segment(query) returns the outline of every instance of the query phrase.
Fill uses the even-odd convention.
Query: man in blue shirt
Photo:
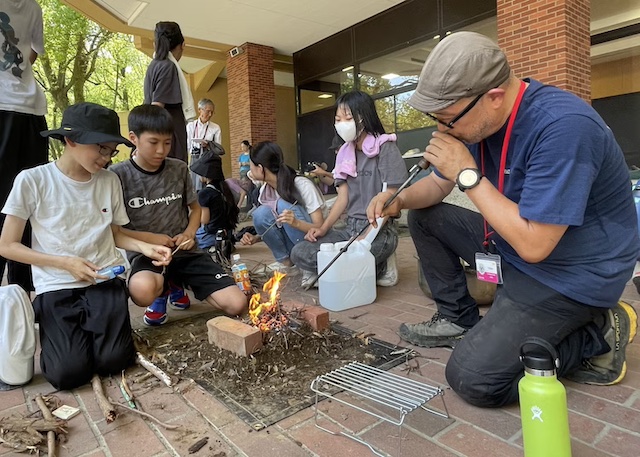
[[[603,385],[618,383],[626,373],[625,348],[637,333],[637,314],[631,306],[617,301],[632,273],[640,245],[633,199],[623,154],[606,124],[589,105],[572,94],[531,79],[521,80],[514,76],[503,52],[489,39],[477,33],[461,32],[448,36],[436,46],[428,58],[409,104],[437,122],[438,132],[434,132],[424,155],[436,170],[404,191],[383,214],[395,214],[403,208],[409,208],[409,227],[427,281],[438,309],[429,322],[401,324],[399,335],[406,341],[424,347],[447,346],[455,348],[445,370],[449,384],[464,400],[479,406],[500,406],[517,401],[517,384],[523,372],[518,356],[521,343],[528,335],[543,338],[558,348],[561,364],[558,374],[580,382]],[[460,257],[476,268],[479,278],[499,285],[491,309],[481,321],[476,303],[469,294]],[[441,202],[457,185],[477,207],[479,213]],[[377,196],[367,210],[370,221],[380,214],[389,193]]]

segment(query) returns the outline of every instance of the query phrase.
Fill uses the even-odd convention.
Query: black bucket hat
[[[116,112],[103,106],[97,104],[86,102],[69,106],[64,112],[60,129],[43,131],[39,133],[44,137],[51,137],[64,142],[64,138],[67,137],[73,141],[82,144],[97,144],[111,142],[122,143],[129,147],[133,147],[132,143],[120,134],[120,121]]]
[[[194,160],[190,166],[191,171],[200,176],[202,176],[214,181],[223,180],[225,179],[222,167],[222,161],[220,157],[212,153],[202,153],[199,159]]]

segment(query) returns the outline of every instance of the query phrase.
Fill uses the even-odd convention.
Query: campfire
[[[266,294],[266,301],[264,301],[262,292],[258,292],[251,297],[249,305],[249,317],[252,325],[264,333],[281,330],[288,324],[289,319],[285,313],[280,309],[280,287],[282,279],[287,275],[275,270],[273,277],[268,280],[263,286],[263,290]]]

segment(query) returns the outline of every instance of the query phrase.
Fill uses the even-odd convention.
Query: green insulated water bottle
[[[571,449],[566,396],[566,391],[563,385],[557,378],[555,369],[560,366],[557,352],[551,344],[541,338],[531,337],[524,340],[520,348],[520,358],[524,365],[525,373],[518,386],[525,457],[571,457]]]

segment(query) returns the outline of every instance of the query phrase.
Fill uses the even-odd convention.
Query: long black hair
[[[156,24],[154,33],[155,39],[155,59],[160,60],[166,60],[169,52],[177,46],[185,42],[179,25],[175,22],[166,22],[159,22]]]
[[[260,165],[272,172],[277,176],[277,193],[287,202],[292,203],[296,201],[303,206],[305,204],[301,195],[295,186],[296,171],[284,162],[283,154],[279,145],[273,142],[266,141],[259,143],[250,149],[250,160],[256,165]]]
[[[211,185],[221,192],[224,200],[223,211],[223,216],[224,220],[229,222],[232,230],[236,229],[238,222],[238,218],[240,210],[236,204],[232,191],[227,184],[224,179],[217,179],[215,180],[209,180],[208,184]]]
[[[371,96],[361,91],[354,90],[343,94],[336,100],[336,110],[342,106],[348,108],[352,115],[357,127],[361,125],[367,133],[376,136],[386,133],[376,110],[374,101]]]

